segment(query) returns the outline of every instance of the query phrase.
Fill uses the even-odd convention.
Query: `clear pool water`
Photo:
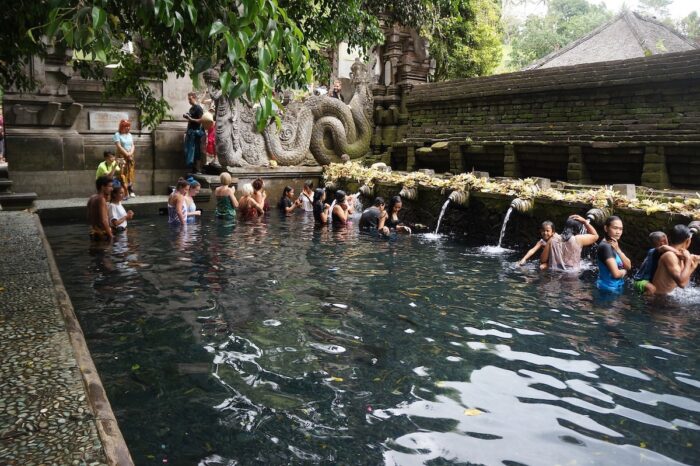
[[[665,302],[650,304],[630,291],[615,299],[594,292],[594,270],[572,277],[539,274],[534,268],[513,268],[517,253],[495,254],[444,238],[401,237],[391,242],[361,236],[353,229],[338,231],[318,230],[303,216],[282,219],[272,214],[265,222],[227,226],[210,219],[182,234],[169,229],[163,217],[131,221],[128,235],[109,247],[90,247],[84,225],[48,226],[46,231],[93,356],[136,464],[219,465],[244,464],[472,464],[543,465],[700,463],[700,373],[699,363],[700,296],[691,288]]]

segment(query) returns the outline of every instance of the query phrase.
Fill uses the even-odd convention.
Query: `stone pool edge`
[[[34,218],[42,244],[46,253],[48,267],[57,301],[81,376],[89,404],[95,418],[95,422],[107,462],[111,465],[125,466],[134,465],[133,461],[116,419],[87,345],[81,328],[76,316],[69,296],[65,288],[50,245],[46,236],[39,216],[34,214]]]

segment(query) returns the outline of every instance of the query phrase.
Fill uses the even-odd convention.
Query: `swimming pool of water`
[[[352,229],[338,231],[318,230],[302,216],[282,219],[272,214],[264,223],[238,224],[235,229],[208,219],[183,233],[170,230],[162,217],[131,221],[129,234],[107,247],[90,246],[84,225],[45,227],[62,275],[121,428],[136,464],[382,464],[698,464],[700,440],[699,307],[697,289],[687,290],[665,303],[651,305],[629,291],[615,299],[594,292],[594,271],[567,278],[513,266],[517,253],[495,254],[444,238],[402,237],[390,242],[362,236]]]

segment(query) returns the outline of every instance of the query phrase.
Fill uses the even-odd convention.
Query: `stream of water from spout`
[[[328,224],[332,224],[333,222],[333,216],[332,218],[333,213],[333,209],[336,204],[336,200],[334,199],[331,204],[330,207],[328,215]]]
[[[450,198],[446,200],[441,209],[436,228],[435,232],[436,236],[439,232],[440,225],[443,217],[448,206],[450,202]]]
[[[504,219],[500,233],[499,238],[498,245],[497,245],[499,248],[502,247],[502,241],[504,237],[506,230],[507,224],[513,210],[513,209],[512,205],[508,210],[504,218]]]
[[[354,199],[353,205],[354,215],[357,216],[362,214],[363,210],[363,205],[360,199],[361,192],[359,191],[353,195],[353,199]]]

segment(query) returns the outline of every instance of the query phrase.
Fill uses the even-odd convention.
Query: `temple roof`
[[[524,68],[525,70],[543,68],[548,68],[588,63],[609,61],[641,57],[659,54],[685,51],[697,49],[697,45],[673,29],[662,23],[634,12],[625,11],[613,19],[595,29],[587,35],[552,53]]]

